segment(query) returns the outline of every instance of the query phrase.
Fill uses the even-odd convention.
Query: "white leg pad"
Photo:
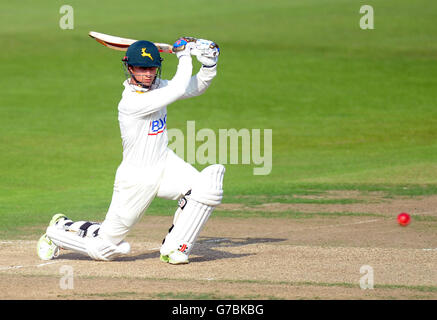
[[[178,250],[188,255],[191,251],[194,244],[208,219],[216,206],[220,204],[223,196],[223,178],[225,170],[224,166],[220,165],[212,165],[202,170],[200,179],[193,187],[191,195],[187,197],[187,203],[183,210],[178,209],[175,216],[174,227],[165,239],[165,241],[160,251],[162,255],[168,255],[173,251]]]
[[[179,217],[179,216],[183,210],[182,208],[178,207],[178,208],[175,213],[174,216],[173,221],[173,225],[175,225]]]
[[[46,231],[47,236],[51,239],[53,243],[54,243],[61,248],[66,249],[72,250],[84,254],[88,254],[86,247],[85,238],[80,237],[74,232],[69,232],[59,228],[55,226],[49,226]]]
[[[119,256],[130,252],[130,245],[124,241],[117,245],[116,245],[104,240],[100,236],[94,237],[89,236],[83,237],[79,236],[75,231],[71,232],[59,227],[55,225],[47,228],[46,234],[56,245],[62,248],[71,250],[80,253],[85,254],[96,260],[103,260],[107,261]]]

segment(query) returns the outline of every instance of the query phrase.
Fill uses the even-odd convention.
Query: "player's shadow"
[[[93,261],[93,259],[87,255],[74,252],[70,251],[64,253],[61,249],[61,252],[59,258],[59,259],[72,260],[88,260]]]
[[[114,258],[113,261],[132,261],[150,259],[155,259],[160,257],[160,255],[159,251],[152,251],[154,252],[149,252],[133,256],[122,256]],[[79,260],[86,261],[84,260],[95,261],[92,258],[87,255],[73,252],[70,252],[62,254],[62,252],[61,251],[60,259],[71,260]]]
[[[265,243],[280,242],[288,239],[270,238],[229,238],[201,237],[193,249],[190,259],[191,262],[203,262],[224,259],[234,259],[257,254],[255,253],[234,253],[222,250],[219,248],[241,247],[253,244]],[[160,254],[159,251],[154,251],[133,256],[121,257],[114,260],[120,261],[130,261],[159,258]]]
[[[208,237],[201,237],[198,241],[193,249],[190,259],[191,262],[202,262],[226,259],[232,259],[255,255],[257,253],[234,253],[224,250],[220,250],[220,248],[226,248],[241,247],[253,244],[270,243],[285,241],[288,239],[274,238],[234,238],[228,237],[224,238]],[[132,256],[122,256],[114,259],[114,261],[133,261],[149,259],[158,259],[160,255],[159,249],[155,251],[143,253]],[[88,256],[70,252],[72,253],[68,253],[62,254],[61,258],[69,260],[93,260]]]
[[[198,262],[211,261],[223,259],[231,259],[244,257],[254,255],[257,253],[235,253],[229,252],[225,250],[220,250],[220,248],[224,248],[241,247],[253,244],[270,243],[285,241],[288,239],[272,238],[236,238],[228,237],[224,238],[208,237],[204,237],[198,240],[196,245],[193,249],[192,254],[196,256],[190,259],[191,262]]]

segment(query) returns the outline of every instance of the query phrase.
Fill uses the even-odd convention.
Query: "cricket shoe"
[[[188,255],[177,250],[176,251],[172,251],[170,254],[166,255],[161,254],[160,256],[160,260],[164,262],[169,263],[174,265],[181,264],[188,264],[189,262]]]
[[[45,234],[43,235],[42,235],[38,241],[37,246],[37,253],[41,260],[50,260],[57,257],[59,254],[60,248],[52,242],[50,238]]]
[[[46,235],[48,234],[43,234],[38,241],[37,246],[37,253],[41,260],[50,260],[59,256],[60,248],[60,247],[53,243],[51,239]],[[60,221],[63,219],[69,219],[63,214],[59,213],[54,215],[49,223],[49,226],[54,226]]]
[[[64,214],[60,213],[56,214],[52,217],[52,218],[49,224],[49,226],[54,226],[60,221],[63,219],[69,219]]]

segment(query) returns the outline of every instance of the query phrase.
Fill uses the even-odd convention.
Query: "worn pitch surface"
[[[174,266],[159,261],[159,248],[162,238],[171,223],[171,217],[145,216],[128,237],[133,249],[129,255],[110,262],[96,262],[85,256],[63,250],[57,259],[46,262],[39,260],[35,252],[36,239],[1,241],[0,246],[0,299],[7,299],[179,299],[348,299],[437,299],[437,242],[435,212],[428,212],[428,215],[413,215],[412,223],[407,227],[397,225],[395,214],[314,216],[307,218],[273,218],[254,217],[250,218],[212,217],[203,231],[188,265]],[[419,212],[428,208],[435,197],[416,198],[416,208]],[[369,267],[373,270],[374,288],[363,290],[359,284],[368,284]],[[405,199],[391,199],[385,201],[391,206],[402,204]],[[73,282],[65,282],[68,270],[73,276]],[[64,289],[68,283],[73,287]]]

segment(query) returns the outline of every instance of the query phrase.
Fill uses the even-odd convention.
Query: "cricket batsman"
[[[128,49],[122,61],[127,75],[121,100],[118,106],[118,116],[123,148],[123,159],[116,172],[112,199],[104,221],[100,223],[85,221],[73,221],[62,214],[54,215],[45,233],[39,240],[37,246],[38,256],[45,261],[58,257],[60,248],[72,250],[87,255],[96,260],[111,260],[119,256],[130,252],[130,245],[124,240],[131,229],[140,219],[156,196],[165,199],[178,200],[178,207],[175,213],[172,226],[163,241],[160,251],[160,260],[172,264],[185,264],[189,262],[189,255],[199,234],[216,206],[221,203],[223,195],[223,179],[225,168],[219,164],[210,165],[200,172],[175,154],[168,146],[167,125],[167,106],[178,100],[198,96],[205,92],[216,75],[219,48],[213,41],[190,38],[180,38],[172,46],[178,60],[177,72],[171,80],[161,80],[162,59],[157,47],[151,42],[142,40],[133,43]],[[192,54],[202,65],[198,73],[192,77]]]

